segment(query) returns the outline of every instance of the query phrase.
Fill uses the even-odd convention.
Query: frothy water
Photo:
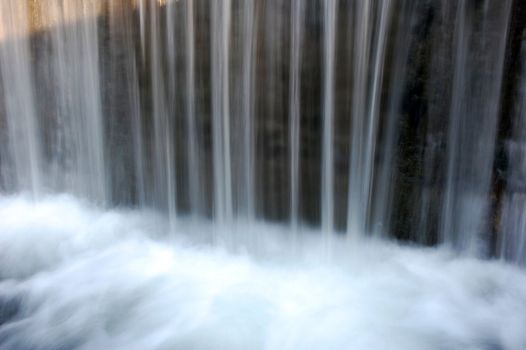
[[[218,246],[197,244],[195,232],[201,232],[204,240],[212,229],[206,224],[177,223],[178,239],[166,239],[167,223],[154,213],[139,211],[102,211],[66,196],[48,198],[36,203],[19,196],[0,199],[0,349],[18,349],[348,349],[523,349],[526,345],[526,274],[517,268],[500,263],[455,257],[446,250],[400,247],[393,243],[366,240],[349,247],[336,239],[334,261],[327,262],[319,251],[321,235],[303,235],[301,255],[293,258],[282,248],[287,246],[279,226],[249,226],[264,233],[264,260],[241,250],[233,254]]]

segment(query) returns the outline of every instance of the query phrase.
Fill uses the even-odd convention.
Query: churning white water
[[[222,249],[192,242],[184,233],[202,232],[205,239],[209,228],[205,225],[191,226],[179,221],[175,239],[162,238],[167,225],[158,215],[146,212],[103,211],[86,205],[71,197],[51,197],[35,203],[19,196],[0,199],[0,346],[4,350],[45,349],[344,349],[524,349],[526,345],[526,273],[520,269],[500,263],[456,257],[444,250],[401,247],[388,242],[364,241],[351,247],[335,243],[335,261],[327,262],[319,255],[320,235],[304,235],[301,257],[287,257],[286,250],[273,249],[285,246],[279,227],[263,226],[250,228],[265,231],[266,242],[263,260],[246,253],[231,253]]]

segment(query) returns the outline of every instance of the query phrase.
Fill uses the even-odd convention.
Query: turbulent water
[[[5,350],[52,349],[383,349],[498,349],[521,350],[526,343],[526,273],[500,263],[454,258],[448,251],[404,248],[386,242],[366,241],[353,249],[337,251],[332,261],[327,261],[317,248],[323,239],[317,235],[303,237],[301,255],[292,259],[281,234],[283,227],[266,225],[254,228],[265,232],[265,256],[254,258],[244,253],[232,254],[220,248],[197,243],[196,232],[206,239],[211,228],[206,224],[178,223],[178,239],[170,240],[166,235],[168,223],[155,214],[141,211],[101,211],[68,196],[52,197],[36,202],[19,196],[0,199],[0,348]]]

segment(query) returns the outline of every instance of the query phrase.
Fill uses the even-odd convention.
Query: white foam
[[[166,226],[161,218],[152,213],[101,211],[67,197],[54,197],[35,203],[21,197],[0,198],[0,349],[42,349],[299,349],[526,349],[526,272],[500,263],[454,257],[445,250],[406,248],[385,242],[363,241],[350,246],[340,243],[332,261],[324,260],[317,236],[309,234],[302,244],[300,256],[290,257],[286,232],[275,226],[265,225],[251,226],[249,230],[257,230],[262,247],[257,259],[247,254],[232,254],[221,248],[192,244],[193,232],[212,230],[205,224],[180,223],[176,240],[162,239]],[[246,226],[233,228],[240,235]]]

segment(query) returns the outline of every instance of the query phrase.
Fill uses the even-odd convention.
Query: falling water
[[[498,118],[504,56],[504,46],[506,42],[506,30],[511,2],[503,1],[497,6],[491,6],[490,2],[484,1],[477,10],[481,12],[479,22],[474,17],[473,10],[468,11],[468,6],[475,6],[466,2],[459,3],[455,20],[455,33],[454,42],[455,48],[453,88],[450,107],[450,121],[448,131],[447,179],[442,213],[441,230],[440,234],[442,241],[460,250],[478,253],[486,250],[484,239],[488,208],[490,191],[491,171],[494,155],[494,142]],[[472,48],[478,46],[487,50],[496,49],[496,54],[477,61]],[[496,34],[492,33],[492,26],[497,26]],[[489,22],[490,13],[494,22]]]
[[[322,229],[328,237],[327,241],[329,252],[331,248],[331,237],[334,227],[334,137],[333,125],[334,121],[334,70],[336,15],[336,0],[329,0],[324,2],[324,58],[323,62],[324,66],[323,106],[323,133],[322,168]]]
[[[99,57],[99,46],[96,21],[97,5],[92,2],[65,3],[52,2],[47,6],[41,6],[42,15],[56,25],[42,39],[51,49],[43,54],[41,63],[47,68],[48,76],[46,82],[53,90],[46,96],[46,113],[50,113],[51,123],[43,136],[48,140],[44,147],[48,149],[50,159],[46,187],[56,190],[71,192],[103,204],[108,204],[107,167],[105,156],[105,142],[103,134],[103,119],[102,110]],[[82,21],[76,21],[78,17],[86,19]],[[45,118],[40,116],[40,121]]]
[[[212,116],[213,120],[214,164],[215,218],[220,224],[231,223],[233,215],[231,167],[230,135],[229,66],[229,43],[231,0],[219,1],[212,2],[212,24],[211,28],[212,44],[211,58],[212,72]]]
[[[225,349],[525,349],[526,340],[526,11],[523,0],[354,0],[0,0],[0,349],[166,349],[170,348]]]
[[[373,78],[370,89],[370,101],[368,115],[366,143],[364,161],[364,173],[363,177],[364,181],[364,200],[361,204],[366,206],[366,217],[362,218],[363,223],[367,221],[372,209],[373,183],[375,172],[375,162],[380,114],[380,109],[381,95],[384,71],[384,63],[386,51],[387,34],[391,19],[392,4],[392,0],[388,0],[383,2],[380,8],[379,23],[376,27],[378,30],[375,49]]]
[[[504,192],[500,222],[502,226],[499,239],[499,256],[519,263],[524,264],[526,259],[526,213],[523,209],[525,204],[526,155],[526,148],[525,144],[526,138],[526,42],[523,38],[521,48],[521,72],[518,84],[517,101],[514,112],[517,116],[512,126],[512,137],[507,144],[508,162],[507,187]]]
[[[245,0],[243,7],[243,53],[242,92],[243,96],[242,105],[243,135],[243,171],[244,203],[247,220],[252,221],[255,217],[254,170],[254,134],[254,105],[255,83],[254,84],[255,40],[254,15],[255,7],[254,0]]]
[[[330,241],[341,233],[351,238],[373,234],[428,244],[443,243],[460,252],[488,256],[498,255],[524,263],[523,200],[518,186],[522,153],[521,123],[524,94],[506,91],[510,74],[503,74],[512,44],[508,31],[523,22],[509,20],[516,3],[484,1],[470,2],[396,0],[346,2],[342,1],[166,0],[117,0],[111,3],[95,0],[33,2],[2,0],[0,16],[0,161],[2,190],[6,192],[54,193],[67,192],[100,204],[152,208],[169,216],[173,231],[186,214],[233,228],[239,220],[254,226],[257,221],[271,220],[288,223],[298,242],[307,226],[320,227]],[[503,178],[503,196],[496,188],[496,155],[501,143],[506,144],[510,167]],[[517,111],[508,115],[501,113],[509,95],[517,96]],[[516,126],[513,135],[505,136],[498,132],[509,119]],[[254,239],[235,236],[215,238],[241,245]]]
[[[26,3],[17,1],[1,1],[0,6],[0,33],[0,37],[5,41],[0,49],[0,72],[3,83],[2,90],[4,94],[6,120],[10,154],[9,161],[13,169],[2,168],[2,175],[9,178],[8,182],[12,190],[29,189],[32,193],[37,194],[41,191],[41,160],[37,118],[34,101],[28,41],[25,33],[29,25],[26,16],[27,12]]]
[[[353,76],[354,80],[353,91],[352,123],[350,172],[348,221],[348,234],[355,237],[364,234],[368,229],[368,219],[372,204],[375,157],[379,118],[381,93],[387,32],[390,23],[391,1],[384,1],[378,8],[376,14],[370,2],[356,3],[355,20],[355,35],[353,44]],[[377,28],[377,32],[373,34],[373,27]],[[375,19],[378,24],[373,26]]]
[[[145,3],[149,0],[138,0],[139,4],[139,20],[140,36],[140,40],[141,52],[143,60],[144,60],[145,56],[145,46],[146,44],[145,37],[146,23],[145,25],[146,9],[146,5]]]
[[[299,223],[299,190],[300,174],[299,170],[300,152],[300,138],[301,104],[300,92],[301,80],[301,53],[303,37],[304,14],[305,8],[304,0],[294,0],[291,4],[292,8],[291,25],[291,55],[290,70],[291,74],[290,81],[290,137],[290,209],[290,219],[293,233],[296,234]]]
[[[371,30],[370,17],[370,2],[357,2],[353,14],[354,33],[352,50],[353,54],[353,84],[351,126],[350,171],[347,228],[347,234],[351,237],[365,231],[365,212],[366,202],[363,194],[365,190],[364,184],[363,173],[358,169],[363,169],[362,165],[365,128],[364,122],[367,111],[367,82],[369,67],[369,60]]]
[[[150,60],[151,82],[152,85],[151,94],[153,126],[153,133],[151,136],[154,142],[153,152],[154,166],[154,188],[155,200],[161,200],[160,206],[169,212],[168,213],[172,226],[177,217],[176,209],[175,166],[174,153],[175,155],[173,134],[174,122],[174,116],[169,113],[169,94],[173,91],[167,91],[164,67],[161,56],[162,50],[160,36],[162,25],[160,18],[160,9],[155,1],[150,1],[150,41],[152,46],[150,50]],[[174,32],[174,28],[168,28],[168,32]]]
[[[392,182],[396,180],[396,160],[398,156],[396,146],[399,135],[398,124],[401,120],[399,115],[405,86],[407,82],[407,70],[411,41],[411,32],[415,30],[416,24],[415,10],[417,9],[417,1],[405,1],[398,9],[393,5],[393,11],[399,10],[398,23],[394,23],[396,32],[394,40],[397,51],[390,69],[389,88],[390,93],[387,102],[387,109],[383,121],[384,126],[382,134],[383,142],[378,143],[380,158],[373,182],[375,189],[376,200],[372,203],[371,214],[371,231],[377,236],[383,236],[387,234],[391,220],[394,190]]]
[[[186,2],[186,11],[185,15],[186,25],[186,91],[186,109],[188,153],[187,155],[188,163],[187,168],[189,183],[190,210],[194,213],[199,211],[201,207],[200,200],[201,196],[200,194],[201,180],[200,171],[198,167],[198,163],[199,159],[197,149],[197,134],[196,125],[195,102],[195,69],[194,64],[195,58],[194,13],[194,1],[190,0]]]

